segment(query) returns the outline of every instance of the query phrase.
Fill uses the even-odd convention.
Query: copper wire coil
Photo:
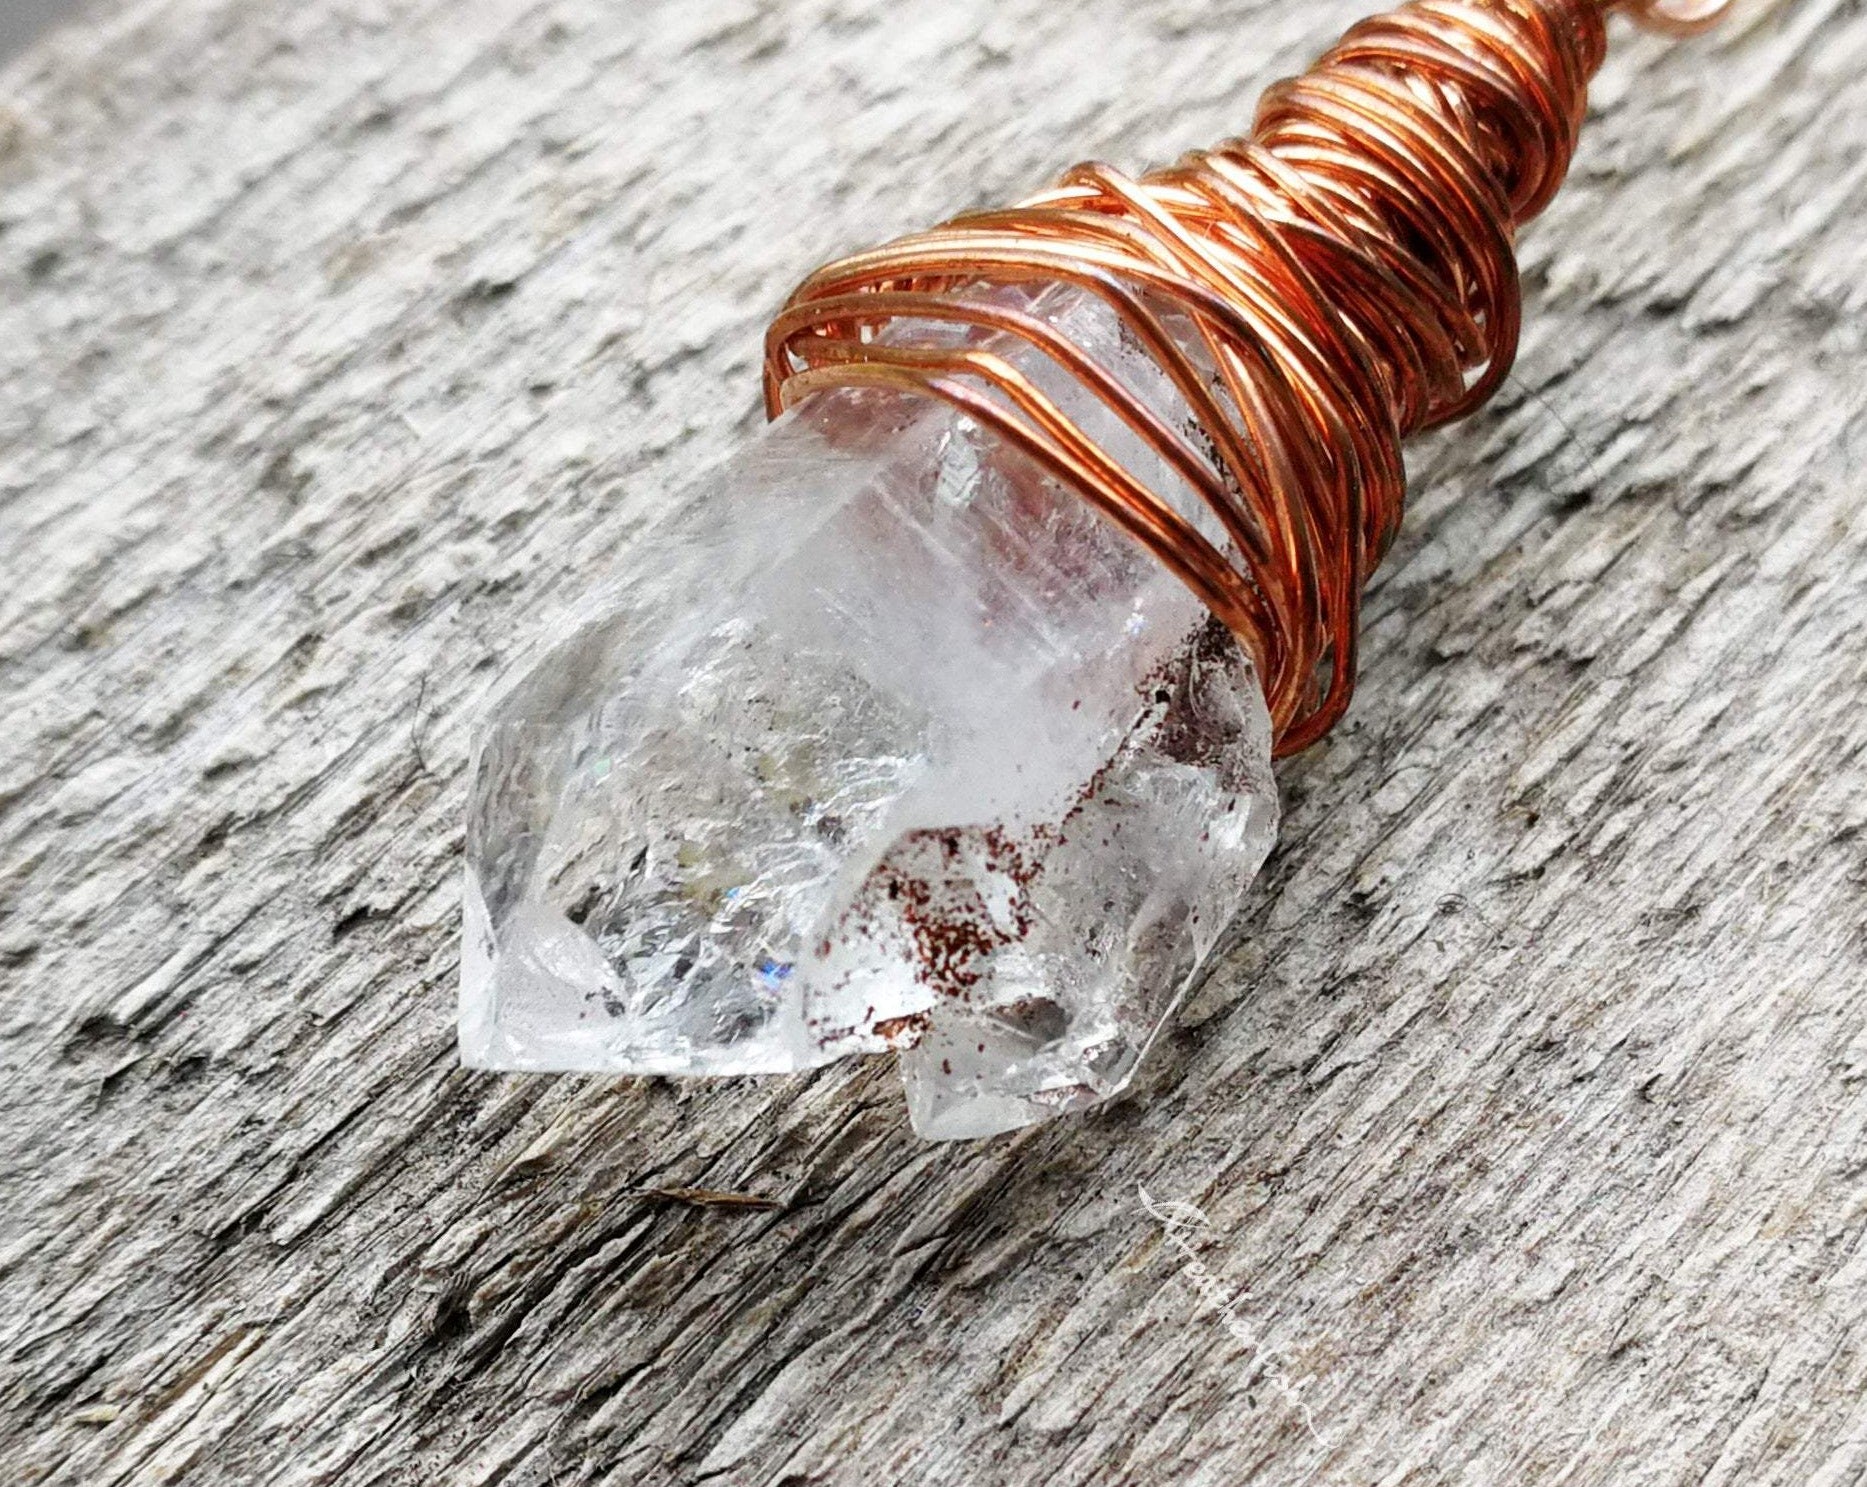
[[[996,432],[1142,544],[1181,578],[1240,639],[1263,679],[1280,756],[1308,746],[1341,718],[1353,692],[1361,591],[1398,530],[1405,496],[1402,439],[1477,408],[1510,372],[1522,305],[1513,247],[1515,229],[1543,209],[1564,178],[1584,113],[1587,83],[1605,56],[1607,0],[1417,0],[1356,25],[1310,72],[1268,90],[1251,133],[1136,180],[1100,163],[1075,167],[1053,188],[1008,208],[976,212],[826,266],[809,277],[770,326],[764,375],[770,413],[826,387],[885,386],[940,396]],[[1217,544],[1100,446],[1007,359],[975,342],[881,333],[900,322],[945,323],[1016,336],[1064,368],[1162,456],[1216,516],[1226,541]],[[1169,426],[1107,367],[1045,321],[1006,304],[1005,287],[1075,283],[1106,301],[1175,385],[1202,437]],[[1715,21],[1729,0],[1633,0],[1621,7],[1651,28],[1681,33]]]

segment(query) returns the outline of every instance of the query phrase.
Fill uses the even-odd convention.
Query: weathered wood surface
[[[42,41],[4,73],[0,192],[0,1476],[9,1482],[420,1483],[1847,1483],[1867,1480],[1867,476],[1860,463],[1867,270],[1867,12],[1840,0],[1782,6],[1711,44],[1623,39],[1568,194],[1526,240],[1531,321],[1517,382],[1499,406],[1420,451],[1408,534],[1373,594],[1364,686],[1348,726],[1284,772],[1290,818],[1239,954],[1198,996],[1128,1099],[1093,1118],[979,1146],[920,1145],[882,1066],[761,1085],[487,1077],[456,1069],[451,1028],[467,729],[503,662],[594,579],[645,512],[755,418],[756,330],[794,278],[827,253],[1032,184],[1086,153],[1139,165],[1241,128],[1256,90],[1369,6],[1344,0],[991,0],[610,4],[603,0],[150,0]],[[642,1191],[687,1186],[770,1196],[776,1210],[702,1208]],[[1139,1198],[1205,1214],[1168,1232]]]

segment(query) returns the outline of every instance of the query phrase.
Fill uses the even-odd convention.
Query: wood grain
[[[1497,407],[1417,450],[1408,531],[1372,595],[1363,690],[1335,738],[1282,770],[1290,818],[1237,954],[1196,997],[1129,1097],[1091,1118],[981,1145],[919,1144],[882,1065],[766,1084],[492,1077],[455,1068],[452,1023],[468,729],[502,665],[595,581],[646,514],[756,419],[757,330],[797,276],[828,254],[1033,185],[1087,154],[1137,167],[1243,128],[1255,93],[1370,6],[1345,0],[777,0],[748,4],[553,0],[140,0],[43,39],[0,75],[0,1477],[29,1484],[939,1483],[1741,1484],[1867,1481],[1867,418],[1867,12],[1850,0],[1753,7],[1751,23],[1686,47],[1622,37],[1567,195],[1526,237],[1530,325],[1517,377]]]

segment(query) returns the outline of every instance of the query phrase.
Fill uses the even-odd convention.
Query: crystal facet
[[[1211,955],[1276,832],[1269,723],[1252,664],[1165,567],[997,437],[948,403],[902,393],[837,391],[814,397],[751,440],[629,553],[627,578],[548,644],[500,697],[478,737],[469,833],[460,1035],[463,1059],[475,1067],[714,1076],[804,1070],[848,1054],[898,1049],[915,1128],[931,1138],[986,1136],[1101,1100],[1121,1089],[1172,1006]],[[1179,425],[1187,419],[1176,393],[1089,294],[1053,288],[1036,301]],[[1028,347],[998,347],[1159,489],[1174,482],[1150,450]]]

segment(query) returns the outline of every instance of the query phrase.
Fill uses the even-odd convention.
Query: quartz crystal
[[[915,1129],[932,1138],[985,1136],[1105,1099],[1123,1088],[1158,1028],[1212,955],[1276,832],[1269,723],[1253,666],[1183,585],[1144,550],[998,437],[943,401],[905,393],[845,390],[816,394],[747,443],[618,558],[615,586],[547,639],[501,694],[477,737],[469,831],[460,1033],[463,1061],[478,1068],[727,1076],[807,1070],[846,1055],[897,1050]],[[1033,301],[1179,426],[1189,417],[1177,395],[1096,298],[1055,287]],[[1016,363],[1156,489],[1173,490],[1179,477],[1031,347],[984,342]],[[956,332],[925,323],[890,329],[924,343]],[[1181,506],[1217,542],[1221,534],[1187,493]]]

